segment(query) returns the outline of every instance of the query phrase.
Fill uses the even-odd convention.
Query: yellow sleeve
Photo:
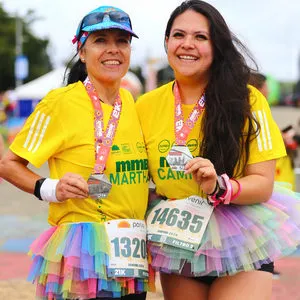
[[[57,152],[61,151],[64,141],[64,132],[62,124],[64,112],[60,112],[58,99],[52,96],[54,93],[49,93],[44,99],[39,102],[34,111],[28,118],[20,132],[18,133],[10,147],[10,150],[19,156],[25,159],[38,168],[52,156],[54,156]]]
[[[255,138],[251,141],[250,148],[250,155],[248,163],[251,164],[273,159],[284,157],[286,154],[285,146],[282,138],[281,133],[277,125],[272,116],[270,108],[264,96],[257,90],[253,87],[249,85],[250,93],[250,97],[251,111],[253,116],[260,125],[260,129]]]

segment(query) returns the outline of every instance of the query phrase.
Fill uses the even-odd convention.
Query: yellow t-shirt
[[[16,137],[10,148],[14,153],[27,160],[38,168],[48,160],[51,178],[60,178],[67,172],[79,174],[86,180],[93,171],[95,161],[94,138],[94,111],[92,103],[82,83],[78,82],[68,86],[51,91],[36,107],[34,111],[29,117],[20,133]],[[120,93],[122,101],[122,111],[112,148],[107,161],[105,173],[112,183],[112,188],[107,199],[93,200],[89,198],[84,200],[78,199],[70,199],[62,203],[50,203],[49,216],[49,224],[54,225],[69,222],[99,222],[112,219],[127,218],[144,219],[148,198],[148,162],[142,134],[133,99],[128,91],[121,89]],[[104,114],[104,124],[106,128],[113,106],[101,103]]]
[[[295,173],[292,164],[292,162],[289,156],[287,156],[277,159],[276,163],[276,167],[275,180],[281,182],[286,182],[290,184],[290,188],[295,191],[296,179]]]
[[[156,186],[157,193],[170,198],[183,198],[192,195],[197,195],[201,194],[199,186],[192,178],[192,174],[186,175],[182,172],[173,172],[167,164],[166,157],[172,146],[175,140],[174,127],[174,98],[172,90],[173,82],[167,84],[144,95],[139,98],[136,105],[144,136],[149,162],[149,172]],[[271,115],[270,109],[264,97],[255,89],[249,86],[251,93],[250,99],[252,107],[252,112],[261,125],[261,131],[257,138],[252,141],[250,147],[250,151],[249,164],[256,163],[281,157],[285,155],[285,147],[279,130]],[[187,144],[189,149],[194,157],[199,156],[200,150],[200,144],[203,137],[200,127],[202,118],[202,114],[187,138]],[[187,119],[194,106],[195,105],[183,105],[184,120]]]

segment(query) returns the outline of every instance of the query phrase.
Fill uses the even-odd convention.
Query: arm
[[[241,186],[241,194],[234,200],[231,203],[242,205],[247,205],[265,202],[269,200],[273,189],[276,160],[269,160],[263,162],[247,165],[246,168],[244,177],[238,179]],[[185,173],[187,174],[191,173],[194,179],[200,186],[204,193],[211,194],[215,188],[217,175],[213,165],[208,159],[198,157],[190,160],[185,167]],[[238,185],[234,180],[230,180],[233,190],[233,196],[238,192]]]
[[[33,194],[36,181],[42,177],[33,172],[27,167],[28,161],[14,154],[12,151],[8,150],[6,154],[0,162],[0,176],[6,180],[20,189],[28,193],[32,193]]]
[[[0,162],[0,176],[23,191],[34,194],[35,182],[42,177],[32,171],[27,167],[28,161],[13,153],[9,149],[7,153]],[[56,197],[59,202],[64,201],[70,198],[84,199],[88,197],[88,188],[87,183],[82,176],[76,174],[70,173],[66,173],[59,181],[56,187]]]
[[[263,162],[247,165],[245,172],[245,176],[239,179],[238,180],[241,185],[241,193],[238,198],[231,202],[237,204],[246,205],[265,202],[268,201],[272,194],[273,188],[275,169],[276,160],[269,160]],[[238,187],[236,182],[231,181],[233,188],[233,195],[237,192]]]

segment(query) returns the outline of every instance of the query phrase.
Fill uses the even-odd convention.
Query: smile
[[[120,61],[116,60],[109,60],[102,62],[102,64],[107,65],[119,65],[122,63]]]
[[[186,55],[179,55],[179,57],[178,55],[179,59],[183,60],[194,61],[198,60],[198,58],[194,56]]]

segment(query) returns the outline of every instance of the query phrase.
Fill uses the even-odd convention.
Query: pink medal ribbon
[[[181,99],[178,86],[176,80],[174,86],[175,106],[175,125],[174,123],[175,131],[175,144],[181,146],[185,146],[188,136],[194,127],[199,117],[203,111],[205,106],[205,95],[204,91],[202,95],[195,105],[188,118],[185,123],[182,108]]]
[[[105,131],[104,130],[103,111],[98,96],[94,87],[88,77],[84,80],[84,85],[89,96],[92,102],[94,109],[94,123],[95,145],[95,156],[96,162],[94,168],[94,174],[102,174],[106,168],[106,164],[112,145],[116,132],[121,113],[122,105],[120,94],[118,94],[114,103],[112,112]]]

